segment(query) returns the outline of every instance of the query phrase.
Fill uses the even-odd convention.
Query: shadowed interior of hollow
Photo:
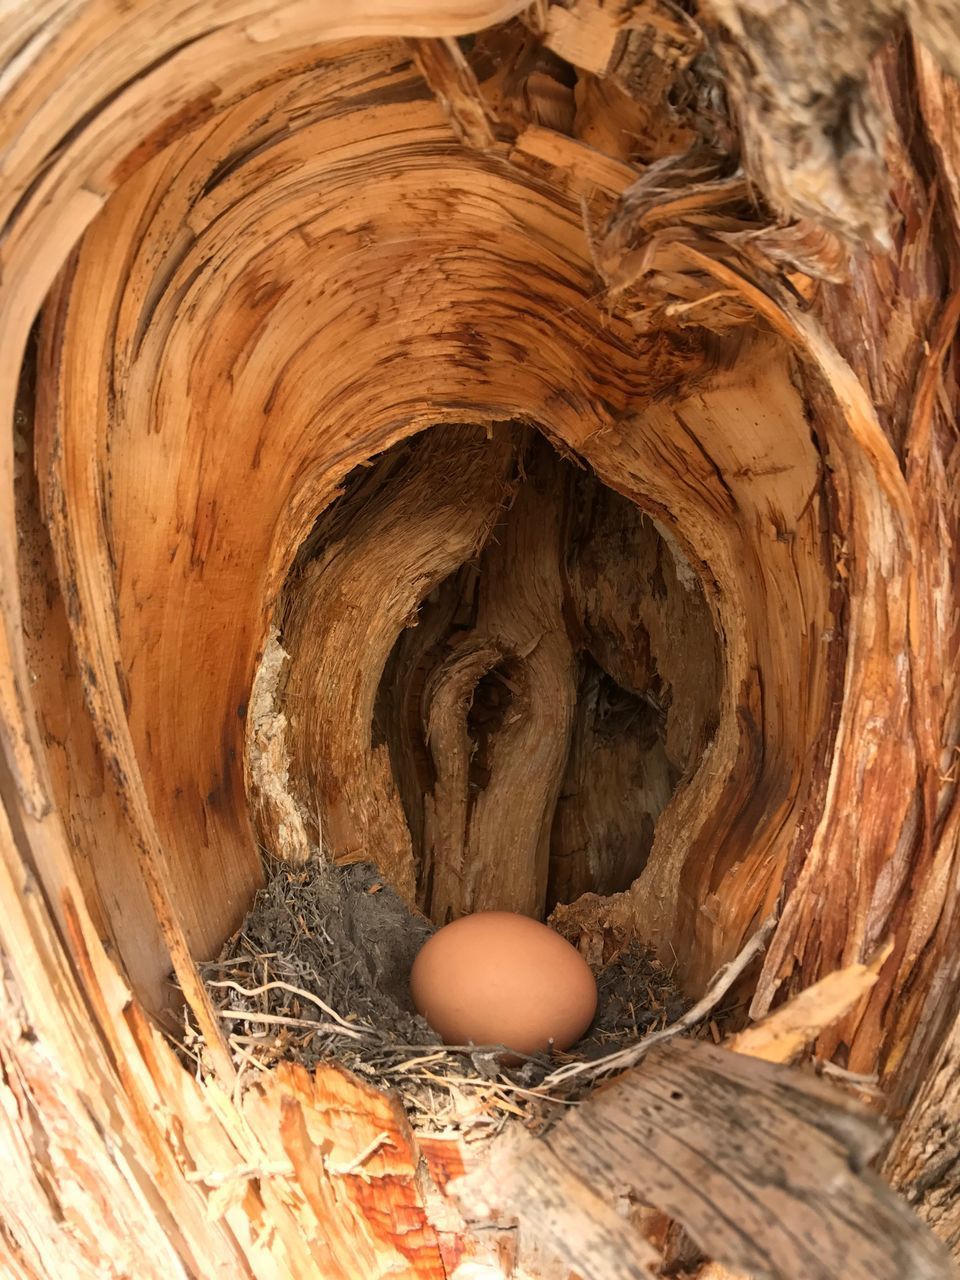
[[[339,861],[365,856],[378,863],[438,924],[474,910],[518,910],[538,917],[588,891],[607,894],[627,889],[647,864],[657,819],[681,779],[689,781],[718,725],[721,675],[717,633],[701,582],[679,551],[633,503],[602,484],[591,471],[559,455],[541,434],[514,422],[489,427],[450,425],[429,430],[372,461],[346,479],[343,496],[324,513],[297,556],[280,608],[280,638],[292,661],[283,703],[289,726],[292,784],[314,839]]]

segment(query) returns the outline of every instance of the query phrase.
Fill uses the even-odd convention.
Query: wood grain
[[[370,1271],[452,1269],[467,1240],[454,1213],[433,1239],[402,1139],[394,1185],[330,1172],[309,1135],[324,1128],[315,1080],[263,1081],[264,1111],[246,1110],[194,967],[239,921],[262,876],[243,774],[251,691],[298,550],[354,469],[434,428],[521,423],[657,523],[665,594],[654,609],[655,542],[633,542],[651,589],[595,560],[599,588],[544,553],[550,659],[537,678],[559,701],[556,718],[538,712],[551,769],[586,798],[563,818],[557,863],[594,831],[642,827],[631,862],[583,856],[561,893],[640,872],[630,888],[570,908],[583,930],[655,943],[695,994],[778,902],[783,909],[761,973],[746,978],[756,1017],[894,946],[863,996],[817,1034],[816,1055],[881,1082],[887,1109],[903,1126],[885,1168],[939,1232],[955,1243],[956,880],[960,846],[957,369],[958,192],[956,34],[950,5],[701,3],[693,16],[654,0],[620,13],[594,0],[352,0],[321,6],[301,0],[10,0],[0,18],[0,681],[0,1155],[11,1173],[1,1194],[0,1263],[14,1275],[349,1275],[354,1225]],[[663,745],[677,788],[636,786],[619,824],[595,798],[600,753],[570,649],[617,666],[617,684],[657,699],[638,637],[642,625],[671,694]],[[763,1265],[826,1267],[829,1250],[787,1237],[777,1189],[761,1182],[783,1153],[756,1151],[767,1229],[724,1162],[714,1193],[732,1197],[737,1222],[696,1218],[717,1248]],[[422,840],[411,751],[392,779],[340,763],[345,831],[374,792],[383,798],[384,858],[422,894],[405,841]],[[842,1141],[820,1135],[853,1206],[881,1224],[886,1257],[856,1241],[851,1265],[938,1274],[929,1249],[868,1178],[850,1183]],[[589,1134],[565,1163],[571,1202],[552,1189],[548,1228],[613,1220],[602,1163],[583,1181]],[[512,890],[537,909],[550,888],[549,845],[533,818],[512,828]],[[171,970],[213,1047],[217,1079],[186,1071],[150,1015],[173,1034]],[[460,701],[496,667],[502,650],[480,636],[435,703],[437,733],[460,731]],[[717,1130],[729,1144],[770,1094],[716,1070],[707,1092]],[[288,760],[306,822],[323,768],[307,733]],[[622,734],[607,737],[610,777],[630,779],[663,762]],[[800,1206],[819,1242],[836,1227],[819,1182]],[[444,751],[446,830],[454,830],[463,761]],[[397,576],[401,540],[375,564],[413,611],[424,597]],[[358,1086],[334,1111],[378,1117],[381,1104]],[[555,498],[541,493],[529,521],[549,543]],[[504,599],[513,633],[530,637],[530,609]],[[35,406],[25,353],[40,312]],[[372,672],[357,666],[366,710],[377,697]],[[556,577],[566,593],[565,630],[556,624]],[[427,650],[393,649],[412,673]],[[611,1266],[647,1265],[626,1245]],[[397,631],[370,655],[389,665]],[[619,624],[640,597],[636,632]],[[672,1182],[668,1204],[691,1213]]]
[[[904,1204],[866,1167],[882,1141],[882,1131],[867,1109],[843,1101],[835,1090],[806,1076],[699,1042],[676,1041],[651,1053],[642,1064],[567,1113],[545,1138],[506,1141],[488,1168],[455,1184],[461,1203],[517,1216],[521,1226],[587,1280],[610,1275],[626,1280],[649,1274],[649,1245],[622,1217],[614,1230],[608,1216],[597,1213],[590,1228],[576,1214],[568,1220],[551,1206],[570,1202],[591,1218],[599,1192],[610,1200],[634,1198],[679,1220],[704,1252],[722,1264],[755,1275],[812,1280],[834,1280],[841,1257],[844,1274],[852,1279],[953,1276],[954,1270],[946,1251],[924,1231]]]

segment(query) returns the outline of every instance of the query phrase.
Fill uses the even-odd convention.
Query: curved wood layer
[[[304,534],[349,469],[418,427],[464,415],[538,421],[617,489],[650,508],[708,576],[727,665],[720,729],[705,767],[668,813],[638,892],[638,929],[677,948],[696,983],[739,947],[756,916],[775,899],[825,705],[825,633],[830,630],[829,592],[820,540],[819,459],[783,355],[770,340],[736,348],[733,369],[721,372],[679,348],[655,350],[599,305],[580,209],[558,182],[517,169],[507,154],[470,154],[452,139],[442,112],[400,47],[346,49],[326,65],[257,92],[136,173],[91,226],[53,304],[43,357],[60,368],[57,401],[41,439],[62,563],[112,565],[124,706],[153,814],[177,884],[177,904],[193,951],[208,954],[237,922],[260,872],[245,810],[241,761],[246,703],[280,579]],[[100,585],[89,582],[87,608],[103,616]],[[72,495],[61,520],[53,493]]]

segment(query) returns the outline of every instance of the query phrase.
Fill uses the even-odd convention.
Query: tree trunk
[[[0,400],[10,426],[0,445],[0,785],[0,1153],[0,1262],[9,1276],[378,1276],[644,1274],[659,1267],[717,1278],[725,1266],[810,1277],[812,1260],[775,1230],[784,1205],[743,1195],[775,1157],[743,1117],[790,1114],[765,1129],[811,1152],[810,1179],[843,1165],[847,1226],[821,1239],[822,1274],[879,1274],[866,1227],[894,1235],[899,1274],[948,1275],[938,1249],[864,1164],[871,1161],[953,1250],[958,1249],[960,722],[960,132],[960,10],[913,0],[771,6],[755,0],[538,0],[163,1],[15,0],[0,19]],[[298,865],[318,846],[334,864],[372,858],[385,881],[434,922],[493,907],[547,917],[598,963],[636,943],[653,947],[693,1000],[739,955],[729,1050],[816,1067],[854,1085],[888,1124],[886,1145],[841,1092],[818,1130],[804,1073],[706,1063],[697,1151],[723,1152],[707,1213],[646,1169],[641,1121],[670,1071],[696,1091],[693,1049],[639,1063],[538,1145],[516,1144],[477,1169],[466,1147],[425,1139],[392,1094],[329,1065],[282,1064],[249,1080],[196,963],[216,957],[265,880],[262,853]],[[602,1131],[622,1164],[575,1155]],[[201,1069],[184,1067],[184,1025],[206,1045]],[[830,1216],[817,1197],[789,1188],[803,1212]],[[671,1153],[676,1179],[700,1177]]]

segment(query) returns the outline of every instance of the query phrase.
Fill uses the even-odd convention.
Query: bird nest
[[[239,930],[226,943],[218,959],[200,967],[244,1083],[284,1061],[308,1067],[333,1062],[400,1098],[416,1132],[430,1135],[457,1133],[470,1142],[497,1134],[511,1117],[523,1119],[532,1129],[541,1129],[570,1101],[582,1095],[618,1053],[677,1024],[687,1005],[672,975],[649,950],[635,942],[616,949],[593,963],[599,995],[597,1014],[586,1035],[569,1053],[531,1056],[511,1066],[500,1061],[496,1046],[446,1046],[412,1007],[407,984],[414,956],[436,926],[405,903],[370,863],[334,866],[317,855],[300,868],[273,861],[267,881]],[[181,1051],[202,1071],[205,1067],[205,1043],[196,1025],[187,1014]]]

